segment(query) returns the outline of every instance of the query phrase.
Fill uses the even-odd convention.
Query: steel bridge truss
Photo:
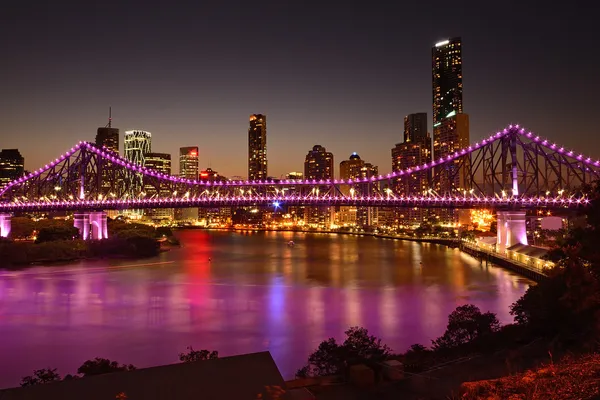
[[[419,198],[418,205],[435,206],[440,203],[450,207],[457,198],[472,197],[472,204],[485,204],[479,199],[514,198],[521,206],[552,204],[562,207],[578,206],[585,203],[579,191],[582,187],[600,178],[600,162],[564,149],[517,126],[510,127],[468,147],[422,165],[376,177],[342,180],[205,181],[187,179],[168,175],[131,163],[115,153],[86,142],[81,142],[57,159],[36,171],[10,183],[0,191],[0,208],[5,210],[62,208],[56,205],[76,204],[83,207],[93,201],[94,207],[119,208],[129,205],[137,207],[195,206],[227,204],[245,204],[251,199],[259,203],[266,201],[290,200],[299,205],[330,204],[407,207],[416,205],[411,201],[400,201],[404,199]],[[405,182],[408,188],[416,179],[423,179],[422,190],[418,193],[394,193],[398,182]],[[561,204],[560,199],[572,199]],[[40,204],[53,204],[42,208]],[[450,202],[442,199],[455,199]]]

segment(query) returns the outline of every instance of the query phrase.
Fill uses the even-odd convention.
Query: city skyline
[[[444,9],[444,18],[438,13],[421,15],[419,6],[377,5],[368,11],[350,4],[340,9],[325,5],[314,10],[310,30],[300,22],[304,5],[265,5],[264,12],[272,23],[255,30],[246,30],[244,6],[227,13],[219,8],[189,6],[166,11],[165,20],[186,20],[184,13],[201,16],[205,24],[168,23],[154,31],[133,32],[123,40],[125,21],[139,10],[125,4],[114,16],[110,8],[91,9],[86,5],[71,10],[58,5],[30,10],[20,4],[8,10],[0,30],[16,39],[7,44],[8,61],[0,67],[8,79],[0,115],[3,121],[0,148],[19,148],[29,170],[36,169],[81,140],[93,141],[97,128],[106,125],[106,110],[113,106],[113,127],[122,133],[134,129],[151,131],[154,150],[175,155],[180,146],[197,145],[200,149],[200,169],[210,166],[225,176],[245,175],[247,159],[247,116],[255,112],[269,116],[269,176],[279,176],[301,168],[305,153],[318,143],[342,159],[355,151],[385,172],[391,171],[390,148],[402,141],[402,123],[404,116],[426,110],[431,127],[431,46],[445,39],[461,35],[464,44],[466,111],[470,117],[470,134],[472,143],[511,123],[519,123],[538,134],[577,149],[598,148],[600,140],[593,135],[593,124],[555,116],[591,114],[599,107],[593,86],[597,54],[590,54],[593,37],[587,33],[586,12],[572,19],[575,10],[545,10],[519,3],[514,10],[509,2],[483,21],[474,10]],[[427,23],[419,32],[394,24],[399,12],[416,16],[414,24]],[[491,25],[504,26],[507,19],[522,27],[516,32],[486,29]],[[94,24],[110,14],[115,28],[107,32],[101,24]],[[211,15],[225,12],[221,28],[209,23]],[[143,14],[150,20],[163,18],[161,13],[150,7]],[[552,35],[557,19],[569,34]],[[215,33],[212,40],[191,33],[204,29]],[[47,29],[47,20],[69,28]],[[589,156],[598,157],[598,152],[591,149]],[[160,61],[152,57],[163,53]],[[25,18],[29,24],[18,25]],[[262,46],[259,53],[253,44]],[[541,12],[545,18],[534,18]]]

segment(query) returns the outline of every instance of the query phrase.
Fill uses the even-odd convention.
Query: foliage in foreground
[[[192,346],[187,347],[188,353],[179,353],[179,360],[183,362],[191,362],[205,360],[214,359],[218,359],[218,351],[200,350],[194,350]]]
[[[579,400],[596,399],[600,394],[600,355],[595,354],[577,358],[566,359],[556,364],[552,364],[520,374],[496,379],[462,383],[461,388],[461,399],[468,400],[484,399],[497,400],[505,399],[516,400],[536,400],[546,399]]]
[[[297,371],[296,376],[301,377],[335,375],[343,372],[348,363],[354,362],[375,361],[385,360],[391,354],[391,349],[386,345],[381,343],[381,339],[369,334],[367,329],[359,327],[352,327],[345,332],[346,338],[341,345],[336,342],[335,338],[330,338],[320,344],[316,351],[309,355],[308,364]]]
[[[467,304],[456,308],[449,316],[447,328],[444,334],[439,338],[432,341],[432,350],[448,349],[472,342],[477,339],[490,334],[496,332],[500,329],[500,324],[495,314],[490,312],[482,313],[479,308],[471,304]]]
[[[137,368],[131,364],[123,364],[103,358],[97,358],[85,361],[77,370],[77,375],[72,375],[68,374],[63,379],[56,369],[46,369],[34,370],[33,375],[22,377],[21,384],[22,387],[48,383],[91,376],[116,372],[131,371]],[[218,352],[206,350],[195,350],[190,346],[187,353],[180,353],[179,356],[180,361],[187,362],[214,359],[218,358]]]

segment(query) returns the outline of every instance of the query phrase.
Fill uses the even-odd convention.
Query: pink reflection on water
[[[332,337],[342,340],[344,331],[352,325],[363,325],[398,352],[415,343],[428,344],[445,329],[447,315],[457,306],[469,302],[496,313],[503,322],[510,322],[508,307],[526,290],[527,282],[499,269],[483,266],[477,261],[456,251],[439,246],[347,236],[282,233],[209,233],[205,231],[182,231],[180,235],[184,246],[154,259],[131,262],[86,262],[69,266],[39,267],[12,272],[0,272],[0,354],[11,363],[0,363],[0,386],[17,385],[20,377],[37,368],[56,367],[63,373],[73,372],[84,360],[98,356],[134,364],[140,367],[176,362],[178,353],[187,347],[216,349],[223,355],[270,350],[285,376],[290,378],[322,340]],[[297,243],[293,249],[285,245],[292,238]]]

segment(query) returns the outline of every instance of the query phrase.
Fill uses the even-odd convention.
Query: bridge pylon
[[[0,237],[4,238],[8,237],[11,231],[11,214],[1,213],[0,216]]]
[[[84,240],[99,240],[108,238],[107,225],[107,214],[103,211],[96,211],[92,212],[78,212],[74,214],[74,226],[79,230],[80,238]]]
[[[517,244],[528,245],[526,226],[526,211],[497,211],[497,251],[501,253],[505,253],[506,249]]]

